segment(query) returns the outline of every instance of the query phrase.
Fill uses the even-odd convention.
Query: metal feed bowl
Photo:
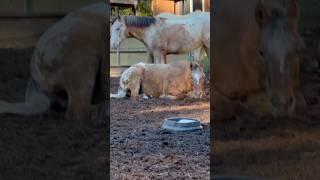
[[[199,130],[203,128],[201,125],[200,121],[196,119],[191,118],[173,117],[169,117],[171,118],[166,118],[162,126],[162,130],[163,129],[171,131],[181,132],[186,131],[192,131]]]

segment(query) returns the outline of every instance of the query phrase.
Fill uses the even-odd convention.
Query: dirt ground
[[[273,179],[303,179],[307,180],[314,179],[320,179],[320,84],[320,72],[310,71],[310,66],[302,68],[309,71],[309,73],[303,73],[301,80],[301,88],[308,105],[308,110],[296,118],[286,119],[280,119],[266,118],[258,119],[254,117],[238,117],[227,122],[219,123],[212,122],[214,127],[214,142],[211,147],[215,149],[212,155],[214,157],[213,170],[215,175],[238,175],[260,177],[269,177]],[[315,61],[315,49],[320,37],[320,31],[313,34],[309,32],[305,39],[307,48],[302,57],[306,60],[310,60]]]
[[[129,100],[111,100],[111,128],[110,132],[111,168],[111,178],[119,179],[209,179],[209,128],[209,102],[208,97],[204,100],[192,101],[173,101],[154,99],[133,102]],[[320,73],[314,72],[302,75],[301,85],[310,109],[303,114],[309,121],[302,118],[277,120],[269,118],[257,119],[253,117],[239,117],[223,124],[213,124],[215,129],[214,135],[215,141],[211,147],[215,149],[213,156],[216,160],[213,165],[214,175],[244,175],[270,177],[282,179],[320,179],[320,117]],[[106,172],[105,158],[106,154],[106,129],[105,124],[100,122],[85,124],[63,120],[63,113],[52,110],[48,114],[39,116],[0,115],[1,124],[0,137],[0,179],[45,179],[104,179]],[[0,99],[12,102],[23,100],[27,80],[29,76],[29,63],[32,49],[26,50],[0,50]],[[204,127],[203,131],[184,134],[176,134],[162,131],[160,127],[164,119],[170,116],[184,116],[200,118]],[[111,91],[116,92],[118,85],[118,79],[111,79]]]
[[[111,147],[111,178],[114,179],[176,179],[209,179],[209,171],[210,167],[209,160],[210,135],[209,88],[207,88],[206,93],[207,95],[205,99],[188,101],[180,100],[180,101],[152,99],[145,100],[141,99],[136,102],[126,99],[111,99],[111,131],[110,135]],[[189,133],[172,133],[161,130],[161,126],[165,118],[173,116],[186,117],[191,117],[200,119],[204,129],[201,131],[197,131]],[[116,93],[119,82],[119,78],[111,78],[111,92]],[[207,75],[207,87],[209,87],[209,75]]]
[[[96,122],[85,124],[80,124],[74,121],[65,121],[63,118],[64,113],[53,110],[44,115],[27,117],[18,115],[0,115],[0,179],[8,180],[15,179],[79,179],[105,179],[106,173],[106,124],[102,122]],[[0,100],[6,100],[12,102],[23,101],[27,81],[29,77],[29,65],[32,49],[12,50],[0,49]]]

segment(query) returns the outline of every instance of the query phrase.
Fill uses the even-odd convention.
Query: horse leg
[[[154,55],[155,61],[157,64],[166,64],[166,53],[163,51],[155,51],[153,55]]]
[[[133,100],[137,100],[139,98],[139,94],[140,84],[135,84],[129,89],[131,90],[131,94],[130,99]]]
[[[157,64],[160,64],[162,61],[162,54],[160,52],[156,51],[153,53],[154,58],[154,62]]]
[[[98,113],[98,107],[91,104],[92,102],[92,96],[94,89],[94,88],[96,81],[96,72],[90,69],[85,70],[87,71],[82,72],[81,76],[79,78],[79,74],[75,74],[74,77],[69,77],[69,81],[67,84],[66,88],[68,96],[68,106],[66,114],[66,119],[83,120],[88,119],[92,119],[95,114],[92,113]]]
[[[50,98],[41,90],[37,87],[34,81],[35,80],[30,79],[27,86],[25,98],[25,102],[19,103],[9,103],[4,101],[0,101],[0,113],[23,114],[26,115],[33,115],[45,113],[50,107]]]
[[[148,63],[155,63],[155,61],[153,53],[152,54],[149,50],[148,53]]]
[[[141,83],[141,77],[139,76],[135,76],[137,77],[132,78],[127,85],[127,87],[130,91],[130,99],[133,100],[137,100],[139,97],[139,93],[141,85],[142,81]]]
[[[165,53],[163,56],[163,60],[164,64],[167,64],[167,55]]]
[[[182,94],[178,89],[170,87],[170,83],[168,81],[164,81],[162,92],[162,95],[159,96],[160,99],[170,99],[172,100],[181,99],[182,96],[180,95]]]
[[[175,100],[179,98],[177,96],[169,95],[163,95],[165,94],[159,96],[160,99],[166,99]]]

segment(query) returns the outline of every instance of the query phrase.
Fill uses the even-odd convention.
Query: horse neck
[[[127,28],[126,35],[128,38],[132,38],[132,37],[137,39],[145,43],[146,43],[146,30],[149,28],[145,28],[133,27],[128,26]]]

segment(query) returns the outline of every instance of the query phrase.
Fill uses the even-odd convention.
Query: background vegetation
[[[152,0],[138,0],[137,9],[136,8],[137,12],[137,15],[140,16],[151,16],[153,15],[151,6],[152,2]],[[120,15],[133,15],[133,13],[131,9],[129,8],[121,8],[119,9]],[[112,15],[116,15],[114,13],[114,11]]]
[[[299,4],[301,12],[301,18],[300,22],[301,26],[299,26],[303,29],[320,29],[320,0],[299,0]]]

